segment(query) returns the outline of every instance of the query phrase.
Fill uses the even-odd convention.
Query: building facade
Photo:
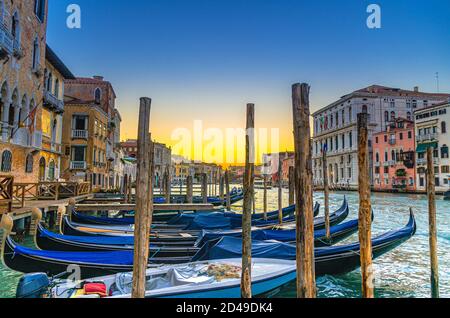
[[[16,183],[38,182],[39,178],[39,163],[41,158],[42,140],[42,109],[44,74],[44,69],[46,54],[47,0],[25,1],[12,1],[0,0],[0,128],[0,173],[14,175]]]
[[[398,118],[389,125],[386,131],[377,133],[373,135],[373,161],[374,181],[373,188],[376,190],[393,191],[416,191],[415,147],[415,140],[414,121]]]
[[[450,104],[446,102],[419,110],[414,113],[415,119],[417,167],[417,190],[422,191],[426,191],[426,171],[427,161],[426,152],[429,147],[433,147],[433,158],[434,166],[436,191],[446,191],[450,190],[450,161],[449,156],[450,132],[448,129],[450,122]]]
[[[128,139],[120,144],[126,156],[130,158],[137,158],[137,150],[138,152],[137,145],[137,140],[135,139]]]
[[[376,85],[352,92],[342,97],[338,100],[313,114],[313,166],[314,184],[323,185],[322,158],[322,150],[327,144],[327,154],[328,170],[331,185],[346,186],[356,189],[358,184],[357,141],[357,114],[366,112],[369,116],[369,150],[371,160],[373,155],[373,134],[385,131],[391,123],[400,117],[412,120],[414,111],[445,101],[450,95],[448,94],[428,93],[420,92],[418,86],[411,90],[407,90]],[[373,185],[373,163],[370,159],[369,165],[370,169],[371,182]]]
[[[117,128],[114,119],[117,114],[115,107],[116,94],[110,82],[106,81],[99,75],[92,78],[78,78],[66,81],[66,90],[65,94],[66,108],[63,121],[63,142],[64,154],[62,163],[64,179],[75,181],[90,181],[94,190],[111,188],[116,185],[113,165],[115,161],[114,148],[115,132]]]

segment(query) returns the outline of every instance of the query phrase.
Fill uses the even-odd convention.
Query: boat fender
[[[22,277],[19,282],[17,287],[16,294],[16,298],[46,298],[49,289],[50,281],[48,277],[45,273],[34,273],[32,274],[28,274]]]

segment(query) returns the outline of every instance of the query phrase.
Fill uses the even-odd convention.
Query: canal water
[[[418,225],[417,234],[410,240],[393,251],[379,258],[374,261],[376,296],[384,298],[415,297],[430,297],[430,279],[428,241],[428,218],[426,197],[421,195],[377,194],[372,195],[372,200],[375,217],[373,225],[373,235],[375,236],[391,230],[399,229],[407,224],[409,217],[409,208],[412,207],[415,213]],[[441,297],[450,297],[450,201],[444,201],[442,197],[438,197],[437,207],[439,268]],[[360,270],[340,276],[327,276],[317,278],[318,297],[350,298],[361,296],[360,291],[361,287]],[[16,285],[22,275],[5,269],[0,263],[0,298],[14,297]],[[345,195],[349,201],[350,213],[348,220],[357,218],[358,204],[358,194],[353,192],[345,193],[332,193],[330,200],[330,212],[339,208]],[[270,297],[295,297],[295,282],[272,293]],[[277,189],[271,189],[269,193],[269,210],[277,210]],[[263,198],[262,191],[258,191],[256,199],[257,211],[261,211]],[[316,193],[313,198],[321,204],[321,216],[323,213],[323,193]],[[342,244],[355,242],[358,238],[356,233]],[[284,190],[284,207],[288,204],[288,192]],[[24,244],[32,246],[32,240],[27,238]],[[234,209],[239,210],[241,206],[237,205]]]

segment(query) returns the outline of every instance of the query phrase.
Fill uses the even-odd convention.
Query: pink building
[[[416,180],[415,163],[415,142],[414,123],[408,119],[399,118],[389,124],[386,131],[374,134],[373,139],[373,168],[374,176],[373,185],[375,190],[398,191],[415,191],[416,187],[415,180]]]

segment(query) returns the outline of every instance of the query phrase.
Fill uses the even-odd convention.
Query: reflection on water
[[[374,261],[376,296],[393,298],[406,297],[430,297],[430,280],[428,244],[428,218],[426,197],[421,195],[404,195],[382,194],[377,193],[372,196],[372,203],[375,215],[372,234],[376,235],[403,227],[408,222],[409,214],[409,207],[413,208],[416,216],[418,227],[416,236],[390,253]],[[450,248],[450,201],[445,201],[439,198],[437,205],[439,267],[440,271],[440,287],[441,297],[450,297],[450,271],[446,270],[450,267],[450,261],[447,252]],[[317,282],[319,297],[360,297],[360,270],[351,273],[336,277],[327,276],[318,278]],[[21,275],[5,269],[0,265],[0,297],[13,297],[17,283]],[[340,207],[344,196],[348,198],[350,209],[349,219],[357,219],[358,203],[357,193],[351,192],[348,193],[335,193],[330,196],[330,208],[332,212]],[[272,295],[272,297],[295,297],[295,283],[291,283]],[[277,210],[277,189],[268,190],[269,195],[268,206],[269,210]],[[259,191],[256,196],[256,206],[258,211],[262,212],[263,193]],[[315,193],[314,199],[322,204],[321,213],[323,215],[323,193]],[[358,241],[357,233],[341,244]],[[288,192],[284,189],[284,206],[288,205]],[[236,204],[235,209],[239,210],[240,206]]]

